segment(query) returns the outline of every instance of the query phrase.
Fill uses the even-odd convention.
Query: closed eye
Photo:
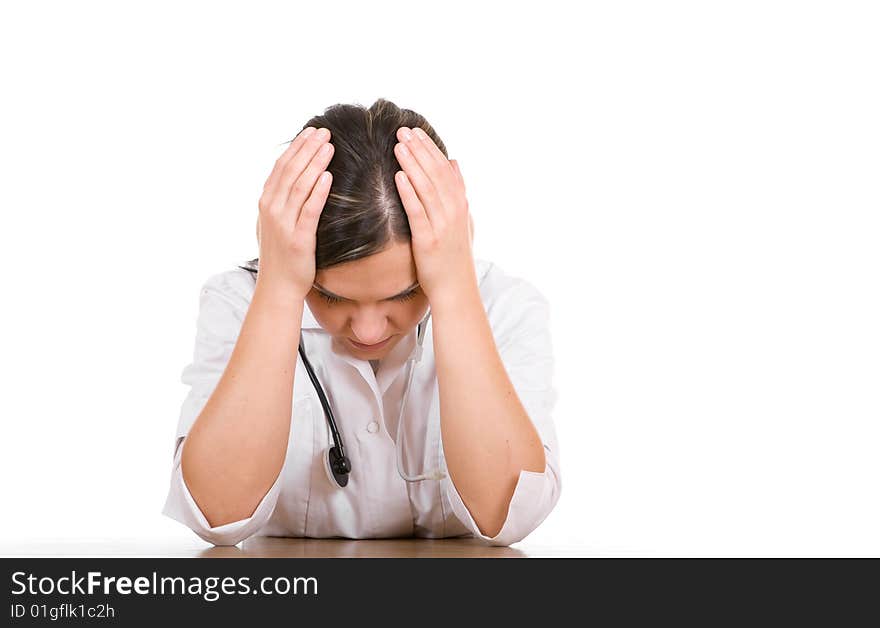
[[[399,301],[404,301],[409,300],[414,298],[418,291],[417,289],[404,294],[399,296],[392,300]]]
[[[333,304],[341,302],[341,299],[319,292],[319,294],[327,303],[332,305]]]
[[[417,288],[409,292],[391,299],[392,300],[398,302],[403,302],[414,298],[418,292],[418,288]],[[342,302],[342,299],[329,295],[319,291],[319,295],[330,305]]]

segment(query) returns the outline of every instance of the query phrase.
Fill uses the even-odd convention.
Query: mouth
[[[359,343],[350,339],[347,339],[349,343],[357,349],[369,351],[379,349],[387,345],[393,337],[393,335],[378,343],[370,345],[367,345]]]

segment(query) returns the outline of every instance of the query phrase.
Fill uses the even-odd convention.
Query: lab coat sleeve
[[[181,408],[175,440],[170,485],[163,513],[187,526],[203,539],[215,545],[234,545],[253,535],[267,522],[276,505],[280,488],[281,473],[250,517],[211,528],[203,513],[194,500],[184,480],[180,465],[183,444],[190,429],[210,397],[225,369],[234,347],[249,304],[248,290],[252,287],[246,282],[254,282],[246,271],[230,271],[212,276],[206,281],[201,290],[193,361],[182,370],[181,381],[190,387]]]
[[[490,537],[482,533],[464,503],[448,474],[441,482],[455,515],[478,538],[490,545],[506,546],[520,541],[533,531],[550,513],[558,501],[561,491],[561,481],[558,443],[552,416],[557,396],[553,383],[554,360],[549,326],[550,322],[549,304],[536,288],[524,280],[519,280],[514,289],[509,290],[486,310],[502,361],[519,398],[537,430],[544,446],[546,465],[543,473],[521,470],[504,524],[496,536]]]

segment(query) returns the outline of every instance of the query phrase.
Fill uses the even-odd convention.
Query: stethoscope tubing
[[[328,425],[330,429],[333,446],[328,453],[330,475],[339,487],[347,486],[348,475],[351,471],[351,464],[344,452],[344,445],[331,408],[324,391],[305,352],[303,334],[301,329],[298,350],[310,380],[318,395]],[[403,448],[401,439],[402,435],[401,430],[404,412],[414,373],[414,365],[421,360],[425,332],[432,313],[429,308],[428,313],[418,325],[417,340],[416,347],[408,359],[407,381],[402,400],[395,442],[397,470],[401,478],[408,482],[415,482],[425,480],[440,480],[447,477],[446,473],[439,469],[426,473],[411,476],[404,471],[402,457]],[[250,261],[247,265],[239,267],[250,272],[256,282],[258,259]]]
[[[440,480],[446,477],[445,473],[439,469],[416,475],[409,475],[403,468],[403,440],[402,426],[404,413],[414,373],[414,365],[421,360],[424,336],[428,321],[431,315],[430,311],[424,320],[425,328],[420,324],[416,347],[409,359],[407,382],[404,392],[397,424],[395,443],[396,464],[399,476],[407,482],[417,482],[425,480]]]
[[[315,373],[311,364],[306,355],[301,331],[300,335],[299,352],[308,375],[319,397],[325,416],[330,428],[332,437],[334,444],[338,448],[341,455],[344,455],[344,448],[341,436],[338,430],[335,419],[324,391]]]
[[[344,453],[343,439],[339,431],[331,408],[324,391],[305,352],[304,339],[301,331],[299,346],[299,352],[311,382],[317,393],[323,409],[325,417],[330,429],[334,447],[329,451],[331,475],[336,484],[342,487],[347,486],[347,476],[351,469],[351,464]],[[446,475],[438,470],[425,474],[410,476],[403,470],[402,463],[401,426],[408,396],[414,374],[413,365],[421,359],[424,337],[431,314],[430,309],[418,326],[416,346],[407,361],[408,365],[407,382],[402,400],[400,414],[397,427],[396,450],[396,460],[399,474],[406,482],[414,482],[429,479],[442,479]],[[338,460],[342,461],[343,467],[341,471],[333,465],[339,464]],[[337,452],[334,457],[333,448]],[[334,458],[338,459],[335,463]]]

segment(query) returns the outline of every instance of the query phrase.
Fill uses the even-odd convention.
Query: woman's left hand
[[[400,142],[394,146],[395,154],[403,170],[396,173],[395,181],[408,217],[412,238],[412,249],[420,285],[430,302],[454,291],[469,282],[476,285],[475,269],[472,251],[473,226],[465,193],[465,185],[456,160],[448,160],[432,140],[419,128],[400,127],[396,133]]]

